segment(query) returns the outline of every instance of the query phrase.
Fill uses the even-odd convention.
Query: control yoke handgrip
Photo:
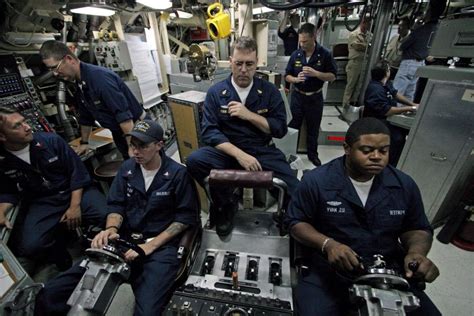
[[[110,241],[114,243],[119,247],[129,249],[130,249],[138,253],[140,259],[144,259],[146,256],[146,255],[143,249],[137,244],[130,242],[126,240],[118,238],[120,239],[117,239],[112,241]]]
[[[232,186],[236,187],[257,188],[271,188],[273,185],[273,171],[256,171],[234,170],[224,170],[212,169],[210,173],[208,181],[210,186]]]

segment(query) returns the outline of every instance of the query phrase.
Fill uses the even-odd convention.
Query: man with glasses
[[[110,129],[117,148],[125,159],[129,157],[128,139],[124,135],[132,130],[135,121],[146,117],[143,108],[121,78],[112,71],[102,67],[82,62],[72,53],[66,45],[58,41],[51,40],[43,43],[40,52],[43,62],[53,74],[63,80],[75,82],[76,88],[76,96],[79,114],[79,122],[81,126],[81,137],[80,146],[75,150],[79,155],[87,151],[89,139],[95,120],[99,122],[102,127]]]
[[[323,107],[323,101],[322,88],[325,81],[331,81],[335,80],[337,66],[330,52],[325,48],[316,42],[316,30],[314,24],[306,23],[299,28],[299,37],[300,49],[293,52],[287,65],[285,77],[286,81],[293,84],[294,88],[291,94],[291,105],[292,119],[288,126],[299,130],[304,119],[306,120],[307,128],[307,151],[308,159],[316,166],[320,166],[321,162],[319,158],[317,149],[320,124],[322,119]]]
[[[232,74],[225,80],[216,84],[210,88],[205,99],[202,126],[202,140],[209,146],[201,148],[190,155],[186,163],[192,176],[202,185],[212,169],[244,169],[250,171],[273,171],[275,176],[287,182],[290,195],[298,182],[285,158],[284,154],[273,144],[272,137],[281,138],[287,133],[286,113],[283,101],[279,91],[273,84],[255,77],[257,65],[257,46],[256,41],[248,37],[240,37],[234,42],[230,59]],[[211,188],[212,201],[211,214],[216,223],[216,230],[218,234],[224,236],[230,233],[232,229],[232,219],[237,208],[237,198],[230,189],[222,188]]]
[[[148,119],[137,123],[130,133],[133,158],[124,162],[118,172],[109,191],[106,228],[94,237],[91,247],[101,249],[110,240],[117,239],[119,235],[125,238],[133,233],[143,235],[143,243],[139,244],[146,256],[137,261],[139,254],[129,249],[125,254],[125,258],[132,266],[132,275],[130,279],[136,302],[134,315],[161,315],[168,298],[167,294],[173,284],[180,264],[177,256],[179,237],[183,231],[192,226],[198,225],[199,206],[194,184],[185,167],[166,156],[163,150],[163,131],[159,124]],[[69,270],[47,283],[37,298],[36,315],[51,315],[66,314],[70,307],[66,303],[86,269],[76,265]]]
[[[68,229],[74,231],[84,223],[102,227],[105,219],[105,197],[94,187],[87,171],[80,159],[62,138],[53,133],[34,133],[21,114],[8,108],[0,107],[0,226],[5,226],[9,229],[13,228],[10,244],[15,255],[28,259],[21,262],[55,263],[61,271],[70,267],[72,261],[65,244]],[[13,227],[6,217],[6,211],[21,201],[21,209]],[[30,264],[24,266],[31,275],[35,274],[35,267]]]

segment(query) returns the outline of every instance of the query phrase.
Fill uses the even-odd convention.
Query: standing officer
[[[103,127],[111,130],[115,145],[125,159],[129,157],[128,139],[124,136],[132,130],[135,121],[145,118],[146,115],[142,107],[130,90],[119,76],[106,68],[82,62],[70,51],[66,45],[58,41],[51,40],[43,43],[40,52],[43,62],[55,75],[64,80],[76,82],[76,97],[79,113],[79,123],[81,127],[81,145],[75,150],[79,154],[84,153],[88,147],[89,138],[96,119]]]
[[[394,79],[399,68],[402,57],[402,52],[400,49],[401,44],[405,40],[409,33],[409,25],[410,23],[408,18],[402,18],[398,24],[398,34],[392,37],[389,42],[387,46],[385,57],[390,66],[391,75],[390,76],[390,80]]]
[[[7,108],[0,107],[0,226],[12,227],[5,216],[6,211],[21,201],[21,209],[16,221],[10,243],[14,252],[17,256],[38,260],[46,260],[57,265],[60,270],[64,270],[70,267],[72,261],[64,243],[67,228],[74,230],[81,226],[82,221],[99,226],[103,225],[105,218],[105,198],[98,190],[91,185],[91,179],[85,167],[80,159],[63,139],[54,133],[34,133],[21,114]]]
[[[330,52],[325,48],[316,42],[316,30],[313,24],[307,23],[302,25],[298,32],[299,36],[300,49],[294,52],[291,56],[288,64],[286,70],[285,78],[287,82],[294,84],[294,89],[291,94],[291,105],[292,119],[288,126],[299,130],[304,119],[306,119],[307,127],[307,150],[309,160],[316,166],[320,166],[321,162],[319,158],[317,149],[320,124],[322,119],[323,107],[323,101],[322,88],[325,81],[331,81],[335,80],[336,70],[337,66]]]
[[[395,89],[397,90],[408,99],[412,101],[415,93],[417,80],[416,72],[418,68],[425,65],[425,59],[428,57],[430,42],[433,39],[438,27],[438,20],[443,11],[444,6],[439,7],[430,5],[424,17],[423,25],[419,26],[412,31],[400,46],[400,50],[402,51],[402,58],[399,69],[395,77],[393,84]]]
[[[300,21],[299,15],[295,13],[290,15],[289,11],[285,11],[284,16],[280,24],[278,31],[278,36],[282,39],[284,46],[284,52],[285,56],[290,56],[298,47],[298,32],[297,32]],[[287,27],[288,15],[290,20],[290,26]]]
[[[189,156],[186,163],[192,176],[202,185],[212,169],[244,169],[250,171],[273,171],[274,175],[287,183],[290,196],[298,181],[285,158],[284,154],[273,144],[272,137],[281,138],[285,135],[287,131],[285,107],[281,96],[275,85],[254,76],[256,71],[257,63],[257,45],[254,39],[247,37],[240,37],[234,42],[230,59],[232,73],[229,78],[212,86],[207,93],[204,105],[204,114],[202,124],[202,140],[209,146],[198,149]],[[233,228],[232,219],[238,205],[237,197],[232,195],[232,191],[224,188],[211,188],[212,201],[211,212],[216,221],[216,232],[223,236],[229,234]]]
[[[348,302],[350,282],[339,274],[353,272],[361,266],[361,259],[371,258],[375,254],[381,254],[390,266],[396,265],[410,282],[415,278],[431,282],[437,278],[439,271],[435,264],[427,258],[432,242],[432,230],[426,217],[419,189],[413,180],[407,175],[391,166],[387,166],[390,143],[390,133],[385,124],[374,118],[363,118],[353,123],[348,129],[344,145],[345,155],[305,174],[295,193],[288,210],[286,221],[290,228],[291,235],[310,250],[310,271],[305,275],[300,275],[296,293],[296,304],[299,315],[347,315],[350,307]],[[411,290],[421,301],[420,315],[441,315],[437,309],[424,292],[412,287]],[[408,268],[410,262],[416,262],[420,265],[415,273]]]
[[[146,256],[141,263],[135,263],[138,255],[134,250],[128,250],[125,254],[125,259],[132,264],[131,283],[136,302],[134,315],[161,315],[162,309],[165,306],[168,292],[173,284],[180,263],[177,257],[179,237],[188,227],[198,225],[198,214],[199,206],[194,184],[185,167],[166,156],[163,150],[163,130],[155,121],[145,120],[137,123],[130,134],[131,138],[130,145],[133,151],[133,158],[124,162],[118,172],[112,184],[108,198],[108,214],[105,230],[96,235],[92,242],[92,247],[101,249],[108,241],[119,237],[118,232],[122,236],[128,236],[132,233],[140,233],[146,242],[139,244]],[[77,265],[47,283],[44,289],[38,294],[36,309],[37,315],[46,315],[67,313],[69,307],[66,302],[84,273],[84,269]]]
[[[351,102],[356,102],[359,96],[360,91],[359,84],[359,80],[363,65],[364,59],[371,35],[370,30],[370,23],[371,21],[369,17],[363,17],[360,26],[354,31],[349,34],[348,43],[349,60],[346,66],[347,82],[343,97],[343,108],[347,110]]]

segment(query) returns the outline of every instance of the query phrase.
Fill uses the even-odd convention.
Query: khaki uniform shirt
[[[354,59],[358,59],[362,60],[364,58],[367,46],[371,36],[371,34],[368,30],[365,34],[361,32],[360,28],[357,28],[356,30],[350,33],[348,40],[348,46],[349,56],[348,56],[350,60]]]
[[[391,67],[396,68],[398,68],[400,64],[402,57],[402,52],[400,49],[400,47],[403,41],[406,37],[401,38],[399,34],[397,34],[390,40],[387,46],[386,52],[386,56],[385,57]]]

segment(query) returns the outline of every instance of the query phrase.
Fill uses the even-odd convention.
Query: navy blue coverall
[[[284,223],[290,227],[300,222],[310,223],[317,231],[339,242],[348,246],[363,258],[371,259],[374,254],[382,254],[387,262],[395,264],[403,270],[404,254],[399,245],[398,239],[405,231],[422,230],[432,233],[432,229],[426,217],[419,189],[413,180],[407,175],[389,165],[374,179],[365,207],[362,204],[345,170],[343,156],[305,174],[290,203]],[[350,284],[336,273],[320,253],[320,249],[311,249],[310,272],[306,275],[300,275],[296,293],[296,303],[299,315],[346,315],[348,306],[348,288]],[[428,315],[440,315],[435,306],[424,292],[412,288],[413,293],[420,298],[422,308],[417,312],[429,312]]]
[[[390,130],[391,135],[390,137],[391,141],[389,155],[389,163],[396,167],[404,147],[408,133],[408,130],[391,124],[387,121],[386,113],[392,108],[397,106],[396,96],[398,91],[395,89],[390,81],[385,85],[384,85],[379,81],[372,80],[367,87],[365,94],[364,103],[365,105],[363,115],[365,117],[374,117],[384,122]]]
[[[144,111],[142,106],[121,78],[114,72],[106,68],[82,62],[80,63],[81,87],[77,85],[76,101],[77,99],[79,114],[79,124],[86,126],[93,126],[96,119],[103,127],[111,130],[114,142],[124,158],[128,159],[128,146],[119,123],[129,120],[135,121],[139,120]]]
[[[172,160],[163,153],[161,166],[149,188],[145,191],[144,179],[139,165],[132,159],[125,161],[119,170],[112,184],[108,198],[108,213],[117,213],[123,216],[124,221],[119,233],[123,238],[131,233],[141,233],[145,239],[155,237],[168,228],[172,222],[178,222],[192,226],[198,225],[199,207],[195,186],[185,167]],[[180,262],[177,257],[179,236],[146,257],[141,264],[132,261],[132,275],[130,279],[136,302],[134,315],[161,315],[161,310],[167,302],[168,292],[172,286],[178,270]],[[37,298],[36,310],[38,315],[48,315],[56,313],[67,313],[69,307],[66,302],[84,273],[84,268],[76,265],[69,270],[48,282]]]
[[[290,107],[292,114],[292,119],[288,126],[299,130],[305,118],[307,125],[307,155],[310,160],[317,158],[318,154],[317,148],[318,146],[318,139],[323,110],[323,100],[322,87],[325,82],[315,77],[307,77],[304,82],[294,84],[295,89],[291,92],[291,102]],[[303,70],[303,66],[308,66],[318,71],[336,75],[337,66],[329,50],[317,43],[315,49],[308,62],[306,60],[305,53],[301,48],[292,53],[286,68],[285,76],[290,75],[296,77]]]
[[[189,156],[186,162],[190,173],[200,184],[204,185],[204,180],[209,174],[211,169],[242,169],[237,160],[214,147],[225,142],[229,142],[258,160],[264,171],[273,171],[275,177],[282,179],[288,186],[288,192],[290,197],[298,182],[283,154],[272,142],[272,137],[281,138],[287,133],[286,114],[284,104],[279,91],[273,84],[255,77],[253,79],[253,85],[246,100],[247,109],[266,118],[269,125],[271,134],[265,133],[249,122],[236,117],[231,117],[227,111],[227,104],[232,101],[242,102],[231,83],[231,76],[225,80],[216,84],[210,88],[205,99],[202,126],[202,141],[209,146],[198,149]],[[229,191],[221,188],[219,192],[213,187],[213,199],[217,207],[227,204]]]
[[[67,255],[63,242],[65,238],[57,235],[63,232],[59,223],[61,218],[69,207],[72,191],[83,188],[81,204],[81,215],[83,223],[101,226],[105,223],[106,207],[105,198],[95,187],[91,186],[91,179],[85,167],[79,157],[61,137],[53,133],[34,133],[34,137],[30,145],[30,165],[0,146],[0,203],[11,203],[15,205],[21,200],[21,210],[16,220],[10,241],[13,250],[17,256],[44,258],[56,263],[65,258],[58,257]]]
[[[285,56],[290,56],[294,51],[298,49],[298,33],[292,26],[288,26],[283,32],[278,31],[278,36],[282,39],[284,46],[284,52]]]

